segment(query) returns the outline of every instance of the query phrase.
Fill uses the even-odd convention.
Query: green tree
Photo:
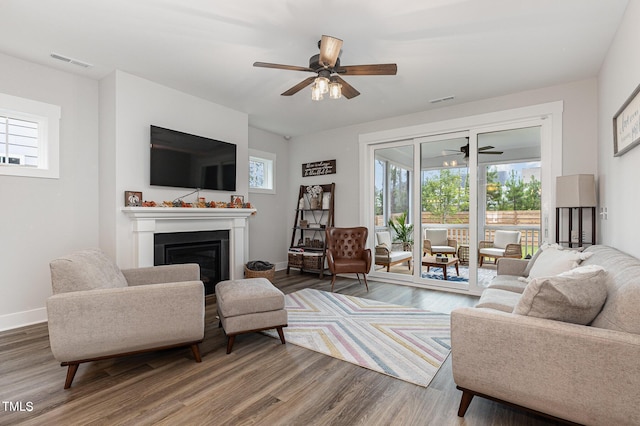
[[[526,182],[525,187],[525,210],[540,210],[541,206],[541,182],[534,176],[532,176],[529,182]]]
[[[408,187],[408,172],[404,169],[390,164],[389,171],[389,184],[390,188],[389,195],[390,201],[389,205],[391,214],[398,213],[408,210],[409,206],[408,199],[409,188]]]
[[[502,198],[503,195],[502,186],[498,179],[498,170],[494,167],[488,167],[486,174],[486,200],[487,210],[493,211],[500,210],[503,205]]]
[[[520,178],[515,170],[511,170],[509,178],[505,184],[504,198],[505,204],[503,210],[525,210],[525,186],[521,178]]]
[[[438,176],[429,177],[423,182],[421,198],[422,210],[430,212],[439,217],[440,223],[448,223],[449,217],[453,215],[469,204],[469,200],[468,185],[462,186],[462,179],[460,174],[454,173],[449,169],[442,169]]]

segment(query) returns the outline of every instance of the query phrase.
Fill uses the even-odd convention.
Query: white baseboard
[[[277,262],[275,265],[275,270],[278,271],[282,270],[286,270],[286,269],[288,265],[288,261],[283,261],[285,262]]]
[[[5,331],[47,321],[47,312],[45,307],[42,308],[2,315],[0,315],[0,331]]]

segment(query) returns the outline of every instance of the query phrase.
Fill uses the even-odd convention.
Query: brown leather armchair
[[[369,271],[371,267],[372,260],[371,249],[365,249],[369,230],[365,227],[339,228],[329,226],[326,230],[326,239],[327,247],[326,252],[329,269],[332,274],[331,291],[333,292],[336,274],[341,273],[356,273],[359,283],[360,281],[359,273],[363,274],[365,286],[368,292],[368,286],[366,275]]]

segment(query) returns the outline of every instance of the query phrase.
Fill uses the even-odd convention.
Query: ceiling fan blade
[[[320,53],[319,60],[320,64],[328,68],[334,67],[339,56],[343,41],[340,39],[329,36],[323,35],[320,42]]]
[[[342,95],[348,99],[350,99],[360,95],[360,92],[358,91],[352,86],[343,79],[338,76],[333,76],[332,78],[339,82],[342,86]]]
[[[483,151],[493,149],[495,148],[492,146],[485,146],[483,147],[478,148],[478,151]]]
[[[290,65],[286,65],[270,63],[262,62],[254,62],[253,66],[256,67],[271,68],[276,69],[280,69],[296,71],[315,72],[315,71],[307,67],[294,66]]]
[[[293,95],[311,84],[312,84],[316,77],[308,77],[308,78],[299,83],[281,94],[283,96],[289,96]]]
[[[499,155],[503,154],[503,151],[482,151],[478,153],[481,154],[490,154]]]
[[[397,64],[372,64],[370,65],[363,65],[341,66],[335,69],[335,72],[346,75],[397,75]]]

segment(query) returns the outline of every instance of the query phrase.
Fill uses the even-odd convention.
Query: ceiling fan
[[[458,151],[454,150],[444,150],[442,155],[449,155],[460,154],[460,153],[464,154],[464,159],[468,159],[469,155],[469,151],[470,147],[468,141],[467,144],[460,147]],[[488,154],[499,155],[503,154],[503,151],[489,151],[496,148],[491,146],[478,147],[478,154]]]
[[[317,76],[309,77],[281,94],[283,96],[291,96],[308,86],[313,84],[312,89],[312,99],[321,100],[323,94],[329,92],[331,98],[338,98],[344,95],[348,100],[361,94],[356,89],[339,76],[342,75],[395,75],[397,71],[397,64],[381,64],[341,66],[339,56],[343,42],[342,40],[331,36],[323,35],[318,44],[321,53],[311,56],[308,67],[285,65],[262,62],[255,62],[252,66],[317,73]]]

